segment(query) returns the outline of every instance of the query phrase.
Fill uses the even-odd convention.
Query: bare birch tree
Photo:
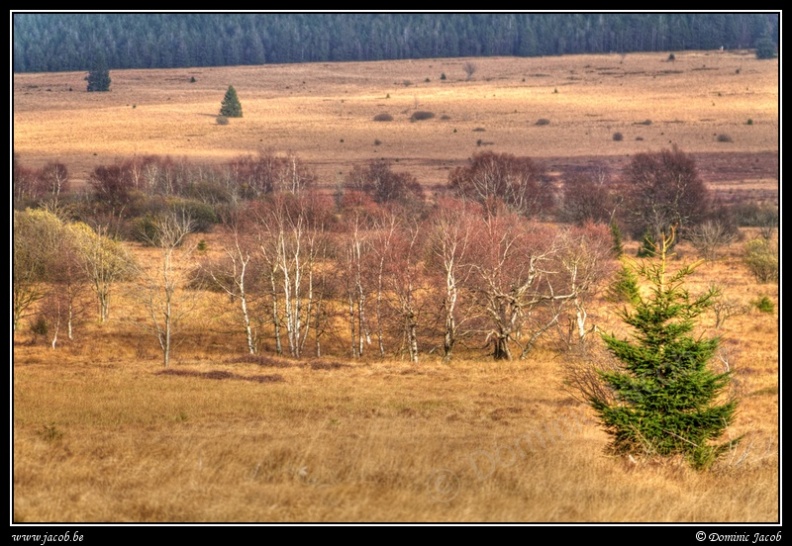
[[[511,345],[516,344],[521,347],[520,357],[524,358],[542,334],[557,322],[561,312],[561,306],[574,295],[567,290],[560,290],[556,287],[555,276],[558,272],[551,269],[556,251],[554,237],[551,231],[534,223],[528,223],[523,217],[501,211],[498,215],[488,212],[482,220],[473,251],[478,258],[472,265],[474,273],[473,290],[479,305],[488,319],[489,326],[485,340],[493,345],[492,356],[497,360],[509,360],[513,358]]]
[[[149,271],[141,277],[143,292],[151,319],[151,323],[162,352],[164,366],[169,367],[173,343],[173,335],[182,320],[192,309],[192,302],[186,301],[183,296],[188,282],[187,276],[190,269],[186,263],[193,250],[192,245],[187,245],[186,240],[192,229],[193,221],[186,211],[172,211],[156,221],[155,236],[151,242],[161,250],[160,260],[155,269]]]
[[[614,257],[609,229],[603,224],[588,223],[583,226],[569,229],[560,234],[557,244],[557,254],[558,264],[563,275],[559,275],[559,284],[563,284],[571,296],[571,300],[574,310],[575,343],[583,348],[586,336],[593,330],[585,325],[588,317],[587,304],[589,300],[597,291],[617,270],[617,263]]]
[[[422,290],[423,272],[421,230],[421,226],[416,219],[403,219],[399,221],[392,220],[388,223],[395,228],[389,251],[386,271],[389,287],[394,299],[402,324],[403,339],[411,362],[417,363],[419,359],[418,334],[420,305],[419,294]],[[395,219],[400,213],[391,210],[390,215]]]
[[[460,320],[458,307],[462,288],[470,275],[471,268],[468,262],[468,250],[472,235],[474,217],[469,205],[462,201],[448,199],[440,202],[429,229],[429,244],[431,249],[427,266],[430,274],[435,273],[439,278],[438,284],[441,286],[444,330],[443,339],[443,352],[445,361],[451,359],[457,339]]]
[[[367,261],[369,248],[361,214],[354,210],[347,232],[343,236],[342,249],[343,263],[341,269],[343,273],[343,281],[346,294],[350,335],[351,357],[356,358],[363,357],[365,346],[371,344],[371,336],[367,320],[367,288],[364,283],[367,279]]]
[[[281,348],[280,336],[282,327],[285,333],[290,355],[296,358],[302,357],[314,316],[318,273],[318,261],[325,243],[321,212],[307,197],[294,196],[286,194],[275,194],[260,212],[259,248],[268,266],[273,302],[272,314],[278,350]]]
[[[202,269],[206,270],[216,286],[229,295],[231,299],[239,302],[243,326],[245,332],[248,352],[252,354],[257,354],[257,335],[254,328],[252,317],[250,287],[255,281],[252,277],[251,270],[255,270],[255,262],[251,265],[254,254],[235,225],[232,229],[233,242],[225,247],[226,261],[222,265],[214,264],[203,264]]]

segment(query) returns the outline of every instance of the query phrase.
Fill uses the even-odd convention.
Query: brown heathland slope
[[[318,170],[322,184],[333,186],[354,164],[383,156],[395,160],[429,186],[447,181],[448,171],[482,148],[532,157],[618,158],[677,145],[691,154],[768,153],[778,158],[778,61],[759,61],[748,51],[679,53],[673,63],[660,54],[602,55],[475,59],[478,69],[472,81],[465,81],[464,58],[387,62],[283,65],[164,70],[113,70],[111,93],[85,93],[84,72],[14,75],[14,148],[24,162],[35,166],[49,160],[65,161],[77,178],[84,178],[94,166],[132,155],[158,154],[219,161],[264,149],[295,152]],[[245,116],[221,127],[214,120],[228,84],[235,85]],[[772,163],[755,177],[776,183],[777,166]],[[434,119],[409,122],[415,110],[433,111]],[[374,122],[373,117],[383,112],[393,116],[392,122]],[[728,135],[732,142],[720,142],[717,135]],[[622,133],[623,141],[612,140],[615,132]],[[536,125],[539,119],[550,120],[548,125]]]

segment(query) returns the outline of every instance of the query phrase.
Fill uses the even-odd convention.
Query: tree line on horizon
[[[420,14],[335,14],[255,13],[239,14],[172,13],[13,13],[13,72],[72,71],[89,70],[99,51],[110,69],[145,68],[170,68],[312,62],[363,61],[455,57],[560,55],[564,54],[752,48],[769,40],[777,47],[779,40],[779,13],[654,13],[612,14],[608,13]]]

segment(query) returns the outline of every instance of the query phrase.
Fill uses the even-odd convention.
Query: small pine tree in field
[[[106,92],[110,90],[111,79],[103,57],[100,55],[85,79],[88,82],[87,87],[87,92]]]
[[[777,56],[775,44],[769,35],[765,34],[758,39],[756,43],[756,59],[772,59]]]
[[[597,412],[604,428],[612,438],[609,448],[613,453],[662,456],[683,455],[695,469],[706,469],[721,455],[734,446],[739,439],[716,445],[711,445],[732,421],[736,407],[735,399],[719,403],[719,397],[730,380],[730,373],[716,373],[707,366],[719,344],[719,338],[695,337],[691,335],[697,317],[713,304],[718,294],[714,288],[699,297],[692,297],[684,287],[684,281],[704,260],[685,266],[672,273],[667,272],[667,253],[673,241],[673,233],[659,242],[657,258],[629,268],[629,273],[622,276],[629,306],[621,312],[622,319],[637,331],[631,340],[624,340],[604,333],[602,338],[608,350],[620,363],[618,369],[598,372],[605,388],[588,395],[589,402]],[[642,280],[648,284],[649,291],[642,292],[638,283]]]
[[[233,86],[229,85],[228,89],[221,104],[220,115],[227,117],[242,117],[242,108],[236,92]]]

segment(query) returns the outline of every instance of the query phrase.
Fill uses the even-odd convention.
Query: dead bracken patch
[[[293,364],[286,361],[263,355],[251,355],[250,354],[226,360],[226,362],[231,364],[248,363],[256,364],[263,367],[289,368],[293,366]]]
[[[203,379],[223,380],[230,379],[263,383],[268,382],[281,382],[285,380],[280,374],[267,375],[243,376],[225,371],[215,370],[207,372],[200,372],[189,370],[177,370],[169,369],[157,372],[156,375],[164,375],[186,377],[195,377]]]
[[[349,365],[333,361],[317,361],[309,363],[309,365],[312,370],[334,370],[344,368],[349,368]]]

